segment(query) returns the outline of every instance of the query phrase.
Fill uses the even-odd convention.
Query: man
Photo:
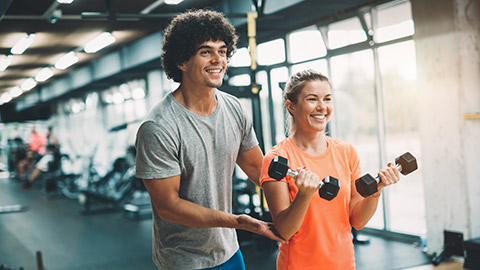
[[[154,229],[153,260],[159,269],[209,269],[220,266],[235,269],[245,269],[235,230],[241,229],[264,235],[278,241],[284,241],[272,231],[272,225],[245,215],[235,215],[231,214],[232,177],[236,163],[257,186],[261,168],[263,155],[258,145],[252,125],[237,98],[215,89],[221,86],[227,67],[227,61],[236,49],[237,36],[234,28],[222,14],[212,11],[198,10],[184,13],[174,18],[164,33],[162,64],[167,76],[180,84],[178,88],[164,98],[149,114],[138,130],[136,142],[137,153],[136,176],[142,179],[152,200]]]

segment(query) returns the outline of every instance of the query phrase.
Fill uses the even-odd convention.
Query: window
[[[258,55],[257,56],[257,60],[259,65],[270,65],[284,62],[286,58],[285,57],[285,44],[283,39],[277,39],[270,41],[259,44],[257,48]]]
[[[271,77],[272,97],[274,109],[274,114],[276,126],[276,136],[274,144],[278,143],[285,138],[285,124],[286,122],[284,105],[283,100],[283,90],[279,84],[287,81],[289,76],[287,67],[282,67],[274,69],[270,72]]]
[[[262,128],[264,140],[265,151],[268,151],[274,144],[272,137],[272,130],[271,125],[272,127],[271,121],[275,121],[271,119],[269,110],[270,106],[269,101],[269,89],[267,71],[261,71],[257,73],[257,83],[261,86],[261,90],[259,94],[260,96],[261,107],[262,121]]]
[[[357,150],[361,164],[362,174],[369,173],[373,176],[377,174],[380,164],[380,152],[378,136],[378,129],[374,71],[373,52],[370,50],[337,56],[331,59],[331,80],[333,87],[332,91],[334,96],[333,119],[330,121],[332,125],[332,132],[331,136],[352,144]],[[383,216],[382,207],[380,205],[375,215],[370,221],[368,225],[369,227],[383,228]]]
[[[233,67],[250,66],[251,64],[250,52],[249,51],[246,47],[242,47],[237,50],[230,60],[229,65]]]
[[[290,62],[294,63],[321,57],[326,55],[326,48],[322,38],[321,34],[316,27],[309,27],[292,33],[288,35],[289,45],[289,50]]]
[[[243,74],[241,75],[239,75],[231,77],[228,82],[229,82],[230,85],[235,86],[247,86],[251,84],[250,74]]]
[[[383,42],[407,36],[414,35],[414,26],[411,13],[411,3],[407,1],[393,6],[389,5],[383,7],[379,7],[377,11],[377,20],[378,24],[375,30],[374,38],[376,42]]]
[[[417,160],[421,160],[421,150],[418,118],[419,108],[419,96],[415,86],[416,69],[414,41],[408,41],[379,48],[379,64],[382,80],[383,100],[385,115],[385,126],[386,136],[385,141],[386,157],[390,162],[408,150]],[[389,229],[405,233],[420,234],[426,230],[424,197],[421,171],[417,170],[406,176],[401,176],[401,184],[392,186],[385,189],[389,196],[388,205]]]
[[[361,25],[360,20],[356,17],[352,18],[330,24],[328,27],[328,43],[330,49],[334,49],[357,43],[362,42],[367,40],[365,32]]]
[[[291,70],[292,74],[303,70],[312,69],[320,72],[328,77],[328,69],[326,60],[321,59],[323,60],[320,60],[312,61],[294,65],[291,68]]]

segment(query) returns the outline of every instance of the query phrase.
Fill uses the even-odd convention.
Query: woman
[[[361,177],[360,162],[356,151],[352,145],[326,136],[325,130],[332,113],[332,88],[328,78],[313,70],[305,70],[292,75],[286,85],[284,93],[285,105],[291,117],[291,135],[276,146],[265,156],[260,181],[263,188],[276,229],[282,238],[290,241],[279,246],[279,254],[277,260],[277,269],[355,269],[354,252],[351,233],[351,226],[357,229],[364,227],[376,211],[381,191],[384,187],[397,182],[399,178],[399,172],[390,164],[379,172],[380,182],[378,192],[364,199],[356,190],[354,181]],[[279,155],[288,159],[291,169],[297,168],[298,175],[295,180],[290,175],[277,182],[268,176],[268,168],[272,159]],[[340,188],[338,195],[331,201],[320,198],[318,194],[319,182],[327,176],[331,176],[339,180]]]

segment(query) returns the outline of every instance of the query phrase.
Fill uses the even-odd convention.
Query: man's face
[[[179,65],[178,68],[183,71],[182,83],[193,83],[198,87],[205,86],[211,88],[219,88],[222,84],[224,75],[225,75],[227,64],[227,47],[224,41],[208,41],[201,44],[197,47],[196,52],[189,60]]]

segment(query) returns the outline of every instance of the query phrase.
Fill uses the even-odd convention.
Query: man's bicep
[[[159,179],[143,179],[143,182],[150,196],[151,201],[160,216],[162,211],[167,211],[173,208],[175,203],[179,198],[178,194],[180,186],[180,174],[175,176]]]
[[[251,181],[258,185],[259,185],[259,180],[263,159],[263,155],[261,149],[257,146],[252,149],[240,152],[237,159],[237,163],[241,169],[245,172]]]

